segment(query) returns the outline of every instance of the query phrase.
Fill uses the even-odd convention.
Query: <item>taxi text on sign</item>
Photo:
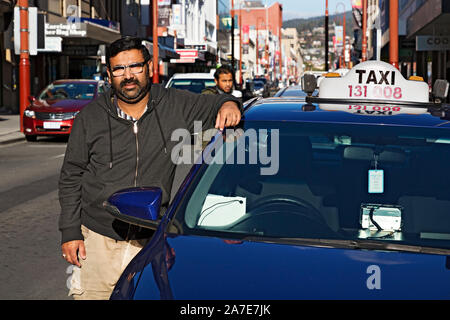
[[[398,69],[387,63],[380,61],[367,61],[357,65],[352,69],[342,78],[325,78],[320,82],[319,91],[319,97],[328,99],[361,100],[379,100],[393,102],[422,102],[427,103],[429,99],[429,90],[428,86],[425,82],[421,81],[406,80]]]

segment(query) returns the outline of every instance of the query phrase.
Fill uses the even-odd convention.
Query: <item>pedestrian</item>
[[[234,83],[233,78],[233,70],[226,66],[221,66],[215,71],[214,75],[216,86],[207,88],[202,91],[202,94],[233,94],[233,87]]]
[[[103,202],[112,194],[121,189],[140,186],[156,186],[162,189],[162,207],[167,207],[176,166],[171,160],[171,150],[179,142],[170,140],[172,131],[182,128],[192,131],[194,121],[201,121],[205,128],[216,128],[222,130],[226,127],[238,125],[241,118],[241,109],[238,101],[230,95],[201,95],[182,90],[167,89],[160,85],[150,83],[153,72],[150,54],[139,38],[124,37],[111,44],[107,53],[107,71],[112,87],[94,101],[82,109],[75,119],[68,143],[59,181],[59,200],[62,207],[58,225],[62,235],[61,245],[63,258],[74,266],[69,293],[74,299],[108,299],[119,277],[129,262],[150,239],[154,231],[118,221],[104,209]]]

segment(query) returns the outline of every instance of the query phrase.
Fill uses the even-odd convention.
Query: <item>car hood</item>
[[[134,295],[134,299],[152,299],[169,298],[190,300],[195,299],[362,299],[450,299],[450,274],[448,257],[440,255],[422,254],[389,251],[359,250],[315,247],[245,241],[238,244],[231,244],[216,238],[189,236],[179,236],[159,241],[159,250],[154,246],[147,246],[128,267],[115,290],[115,298],[131,298],[117,293],[126,291],[131,292],[129,285],[134,283],[133,276],[140,273],[140,279]],[[145,266],[142,274],[135,270],[140,269]]]
[[[85,106],[93,100],[75,100],[67,99],[65,100],[36,100],[30,108],[32,110],[39,112],[74,112],[79,111]]]

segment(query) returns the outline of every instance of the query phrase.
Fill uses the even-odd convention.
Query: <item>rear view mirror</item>
[[[132,188],[121,190],[113,194],[103,204],[107,211],[119,220],[132,224],[152,229],[156,229],[159,223],[158,219],[160,211],[162,192],[160,188],[152,187],[145,188]]]
[[[374,159],[374,152],[372,148],[366,147],[361,147],[347,146],[349,147],[345,147],[343,157],[344,155],[344,159],[353,160],[363,160],[370,161]]]
[[[375,153],[374,149],[369,147],[364,147],[348,146],[344,148],[344,153],[343,155],[344,159],[351,160],[370,161],[375,160],[377,154]],[[406,161],[406,156],[403,150],[391,149],[384,149],[378,153],[377,161],[382,162],[398,163],[402,163]]]

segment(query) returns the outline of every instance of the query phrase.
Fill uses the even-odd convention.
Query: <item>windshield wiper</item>
[[[298,238],[285,238],[265,237],[249,236],[242,239],[246,241],[265,242],[284,244],[292,244],[319,247],[353,249],[383,250],[429,254],[450,255],[450,249],[446,249],[413,245],[398,244],[390,242],[383,242],[371,240],[353,240],[331,239]]]

